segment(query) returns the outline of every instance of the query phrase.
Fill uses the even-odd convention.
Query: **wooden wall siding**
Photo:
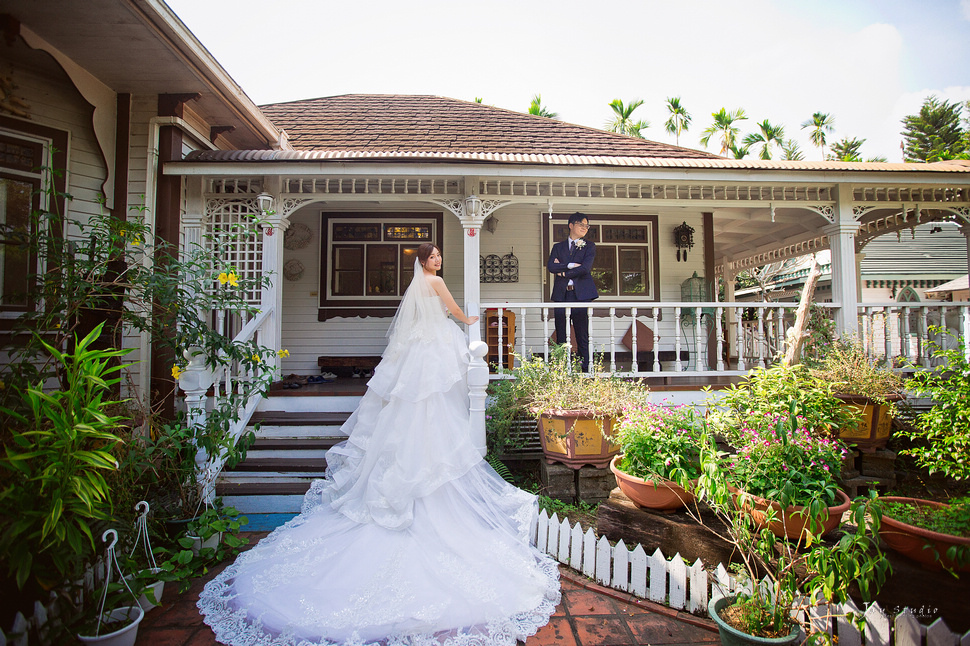
[[[282,361],[283,373],[314,374],[318,371],[317,358],[322,355],[380,355],[386,346],[385,334],[389,318],[340,318],[317,322],[319,278],[320,205],[309,205],[290,216],[291,221],[306,224],[314,234],[311,243],[301,250],[284,250],[283,263],[295,258],[305,266],[305,274],[299,282],[282,279],[283,290],[282,347],[290,350],[290,357]],[[541,232],[548,218],[538,207],[509,206],[495,212],[499,222],[495,233],[481,232],[481,253],[503,255],[513,251],[519,262],[519,283],[482,283],[482,303],[533,302],[542,300],[547,258],[542,246]],[[704,269],[701,212],[663,211],[658,214],[658,240],[660,259],[661,298],[668,301],[680,301],[680,284],[695,272],[702,276]],[[464,246],[461,227],[453,214],[445,213],[444,224],[443,275],[457,302],[464,303],[463,284]],[[523,323],[517,310],[517,334],[525,333],[527,352],[542,352],[545,338],[541,313],[530,310]],[[696,245],[685,262],[678,262],[672,242],[672,230],[684,221],[695,228]],[[671,314],[658,324],[648,317],[643,304],[639,312],[639,319],[661,336],[665,347],[673,348],[674,334],[679,332]],[[594,319],[591,328],[595,351],[610,352],[604,340],[610,336],[610,320],[603,317]],[[632,323],[628,313],[619,312],[613,335],[619,352],[627,351],[620,341]],[[328,210],[373,212],[374,208],[349,204],[345,206],[327,206]],[[395,206],[394,210],[430,211],[428,203]],[[614,211],[619,215],[636,214],[635,210],[629,207]],[[549,335],[555,329],[550,310]],[[520,352],[522,339],[518,336],[515,351]]]
[[[706,615],[709,599],[741,589],[722,563],[710,569],[698,559],[688,566],[678,554],[669,559],[658,548],[651,553],[639,544],[631,549],[621,540],[612,546],[605,536],[597,538],[591,527],[584,532],[581,525],[542,510],[533,521],[531,541],[536,548],[604,586],[630,593],[677,610]],[[840,646],[934,646],[940,645],[970,646],[970,631],[962,635],[953,633],[940,617],[928,626],[920,624],[911,609],[902,609],[893,619],[876,602],[865,609],[866,627],[864,636],[846,620],[837,618],[823,619],[812,613],[812,623],[819,630],[837,636]],[[829,607],[833,615],[855,612],[860,615],[860,609],[850,602],[841,607]]]

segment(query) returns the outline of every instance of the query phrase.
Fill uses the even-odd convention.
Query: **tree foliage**
[[[751,133],[744,137],[743,143],[748,146],[761,145],[759,157],[764,160],[768,160],[772,159],[772,146],[776,144],[780,146],[784,144],[784,130],[783,126],[772,124],[766,119],[758,124],[759,132]]]
[[[682,133],[687,131],[691,122],[691,116],[682,105],[680,101],[680,97],[669,97],[667,100],[667,108],[670,115],[665,124],[666,131],[671,134],[675,134],[677,144],[679,145],[679,137]]]
[[[904,117],[902,123],[904,127],[902,132],[904,160],[910,162],[927,162],[966,157],[968,145],[968,134],[961,125],[962,107],[960,103],[953,103],[930,96],[925,99],[918,114]]]
[[[720,135],[721,146],[720,153],[722,157],[736,145],[736,140],[740,130],[736,123],[747,118],[743,109],[739,108],[730,112],[722,107],[718,112],[712,113],[713,124],[704,130],[700,143],[706,147],[713,136]]]
[[[609,105],[614,114],[613,118],[607,121],[605,126],[608,131],[643,139],[641,131],[649,127],[649,122],[642,120],[633,120],[632,113],[643,104],[643,100],[639,99],[632,100],[628,104],[624,104],[621,99],[614,99]]]
[[[834,131],[834,117],[827,113],[815,112],[809,120],[804,121],[801,125],[801,129],[811,128],[809,135],[813,145],[820,148],[823,158],[825,158],[826,134]]]
[[[559,114],[550,110],[545,106],[542,105],[541,98],[541,94],[536,93],[533,98],[529,108],[528,113],[532,115],[544,117],[552,119],[558,119]]]

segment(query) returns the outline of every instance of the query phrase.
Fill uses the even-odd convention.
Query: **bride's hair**
[[[437,245],[430,243],[422,243],[417,250],[417,258],[421,266],[424,266],[435,249],[438,249]]]

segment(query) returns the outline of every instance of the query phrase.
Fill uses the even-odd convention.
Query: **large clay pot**
[[[748,510],[760,529],[768,526],[772,533],[781,538],[786,538],[796,540],[807,534],[811,529],[811,517],[799,513],[805,508],[801,506],[789,506],[782,511],[779,504],[753,495],[748,495]],[[827,508],[817,520],[821,525],[821,532],[815,532],[817,536],[825,535],[834,529],[840,524],[843,514],[849,509],[851,502],[847,494],[839,490],[836,494],[841,503]],[[769,524],[766,521],[766,512],[769,508],[774,509],[776,520]],[[741,495],[738,490],[733,489],[737,495]]]
[[[144,617],[143,608],[136,606],[118,608],[106,614],[109,621],[118,621],[127,619],[129,621],[123,627],[109,633],[93,636],[77,635],[78,639],[85,644],[95,644],[99,646],[133,646],[137,638],[138,625]]]
[[[622,472],[617,465],[622,456],[615,456],[610,463],[610,470],[615,474],[619,488],[631,501],[639,507],[657,511],[670,511],[678,509],[694,501],[695,497],[676,483],[668,480],[647,480]]]
[[[885,447],[892,433],[892,423],[893,419],[889,414],[889,406],[861,395],[837,394],[836,397],[841,400],[844,406],[848,406],[858,409],[860,416],[859,428],[851,429],[841,429],[839,437],[845,443],[856,446],[860,451],[869,452]],[[887,401],[894,402],[902,400],[904,396],[897,394],[885,395]]]
[[[745,633],[731,626],[720,617],[719,612],[733,603],[735,598],[733,595],[728,597],[715,597],[710,600],[708,608],[709,615],[717,625],[722,646],[749,646],[753,645],[772,646],[785,646],[798,643],[800,636],[800,630],[798,624],[794,625],[790,634],[784,637],[776,638],[759,637]]]
[[[891,549],[920,563],[928,569],[941,570],[944,566],[951,570],[965,572],[970,571],[970,563],[958,564],[946,556],[947,550],[953,546],[963,546],[970,551],[970,538],[944,534],[910,525],[883,514],[879,535]],[[879,497],[884,502],[906,503],[937,508],[944,508],[949,506],[943,503],[907,497]]]
[[[620,446],[613,443],[609,438],[612,434],[614,419],[610,417],[597,418],[586,411],[574,410],[560,410],[541,414],[539,432],[544,457],[547,463],[552,464],[558,462],[577,470],[586,465],[602,468],[606,468],[614,456],[620,452]]]

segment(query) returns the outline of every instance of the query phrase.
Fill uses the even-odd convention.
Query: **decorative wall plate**
[[[301,261],[294,259],[285,263],[283,269],[283,274],[286,279],[290,281],[297,281],[302,278],[305,271],[305,267]]]
[[[309,243],[312,236],[312,231],[308,226],[302,223],[292,223],[286,230],[284,234],[284,247],[289,250],[295,250],[305,248]]]

